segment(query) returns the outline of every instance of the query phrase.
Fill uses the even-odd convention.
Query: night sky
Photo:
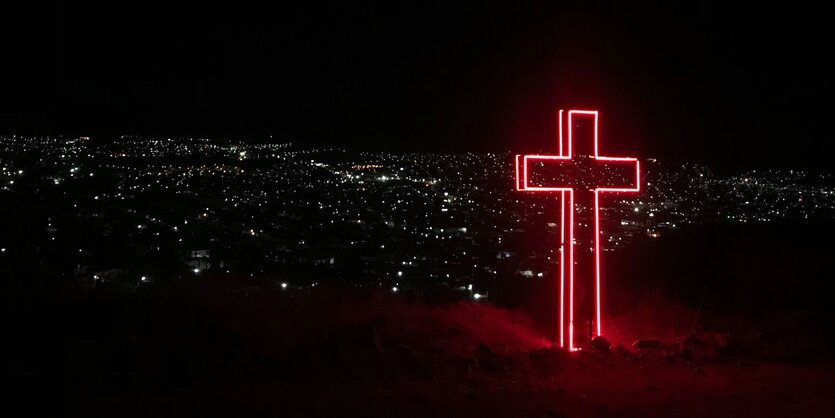
[[[555,145],[556,108],[590,107],[602,110],[601,132],[607,153],[707,163],[725,169],[796,167],[827,170],[833,147],[831,128],[833,81],[831,19],[826,12],[791,2],[767,8],[694,3],[684,6],[642,3],[610,6],[595,2],[509,2],[505,4],[434,2],[364,4],[307,2],[267,9],[252,9],[228,1],[217,7],[200,4],[175,8],[143,2],[125,7],[79,9],[69,5],[54,11],[5,12],[1,18],[4,74],[0,94],[0,132],[87,135],[105,139],[120,134],[193,135],[296,142],[301,145],[333,145],[355,150],[455,152],[551,150]]]

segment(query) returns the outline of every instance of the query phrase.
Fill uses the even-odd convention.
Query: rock
[[[689,342],[690,338],[688,337],[683,340],[682,343],[678,344],[678,348],[677,350],[679,355],[686,360],[690,361],[694,359],[694,353],[696,345]]]
[[[591,344],[594,349],[600,351],[608,351],[611,345],[611,344],[605,337],[601,336],[596,336],[591,340]]]
[[[483,343],[479,345],[474,354],[474,359],[477,367],[490,371],[500,371],[505,369],[503,362],[501,357],[497,355],[494,351],[484,344]]]
[[[537,369],[544,373],[554,373],[564,361],[567,361],[569,356],[567,351],[555,345],[548,347],[544,347],[530,352],[529,357],[531,364]]]
[[[657,339],[640,339],[633,342],[632,346],[637,349],[663,349],[663,344]]]
[[[692,333],[684,339],[684,343],[686,344],[693,345],[700,345],[704,342],[695,333]]]
[[[717,333],[715,335],[716,347],[721,350],[728,350],[730,346],[729,339],[730,341],[730,333]]]
[[[618,345],[615,349],[615,352],[619,355],[626,358],[631,358],[633,357],[633,353],[628,349],[622,345]]]
[[[727,353],[729,347],[726,333],[703,333],[699,334],[691,333],[690,335],[681,338],[681,342],[678,345],[677,351],[680,356],[686,360],[693,361],[717,361],[723,353]]]
[[[392,352],[400,366],[411,375],[416,377],[429,378],[433,375],[432,361],[425,354],[418,351],[407,345],[399,345],[392,347]]]
[[[482,359],[499,359],[498,355],[490,348],[483,343],[482,343],[476,348],[475,353],[476,357]]]

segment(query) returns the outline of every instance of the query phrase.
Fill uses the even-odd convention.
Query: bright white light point
[[[0,252],[6,252],[6,248],[0,248]]]
[[[537,277],[543,277],[544,275],[544,273],[540,272],[538,274],[537,272]]]
[[[281,288],[284,289],[286,289],[288,285],[286,282],[282,282],[281,284]]]
[[[469,284],[467,288],[468,290],[472,290],[473,286],[472,284]]]
[[[634,212],[637,212],[635,213],[639,212],[639,208],[635,207],[634,210]]]
[[[148,280],[147,277],[148,276],[142,276],[140,280],[143,282],[146,282]]]
[[[403,273],[402,271],[398,271],[397,274],[398,277],[400,277],[404,274]]]
[[[200,272],[200,269],[198,268],[194,268],[193,271],[196,275],[197,274]]]
[[[474,299],[477,300],[481,298],[482,296],[481,294],[477,293],[476,292],[473,296]]]
[[[394,286],[393,288],[392,286],[392,291],[396,293],[397,291],[398,293],[398,287]]]

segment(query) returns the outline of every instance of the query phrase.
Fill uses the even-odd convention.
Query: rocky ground
[[[835,409],[835,368],[824,349],[793,357],[784,341],[773,341],[758,331],[706,331],[636,335],[628,325],[649,320],[640,316],[611,318],[612,342],[604,341],[573,354],[553,346],[524,312],[501,309],[478,303],[460,303],[432,307],[408,302],[383,292],[347,296],[338,291],[289,296],[278,291],[224,288],[167,290],[147,295],[92,295],[37,301],[18,299],[15,317],[28,319],[9,327],[14,360],[8,367],[23,400],[35,393],[54,402],[28,401],[28,410],[57,407],[66,412],[114,416],[223,416],[578,417],[832,416]]]

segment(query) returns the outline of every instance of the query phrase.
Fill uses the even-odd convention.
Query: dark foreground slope
[[[834,409],[835,365],[831,360],[832,313],[825,278],[830,246],[809,240],[809,230],[773,227],[690,231],[608,257],[610,287],[607,326],[612,348],[571,353],[550,346],[549,323],[535,301],[546,296],[545,281],[531,281],[515,291],[506,287],[503,293],[536,303],[511,309],[470,302],[428,306],[385,287],[321,286],[306,290],[283,289],[257,281],[205,278],[166,284],[130,293],[109,290],[47,287],[7,289],[2,295],[5,365],[10,398],[33,414],[48,409],[97,416],[428,416],[577,417],[831,416]],[[639,338],[656,338],[652,348],[634,348],[631,343]]]
[[[5,317],[27,327],[8,325],[6,344],[12,348],[6,370],[14,385],[14,398],[32,412],[47,408],[93,415],[124,416],[456,416],[550,417],[555,416],[788,416],[829,416],[835,405],[830,393],[835,381],[835,368],[826,361],[814,360],[802,364],[762,359],[746,348],[757,344],[746,335],[703,333],[685,338],[662,340],[660,348],[614,347],[610,350],[570,353],[551,347],[523,314],[469,302],[434,308],[409,303],[381,291],[328,289],[301,295],[240,285],[199,283],[158,290],[151,294],[118,296],[85,292],[56,299],[42,293],[36,298],[15,300],[16,312],[7,312]]]

